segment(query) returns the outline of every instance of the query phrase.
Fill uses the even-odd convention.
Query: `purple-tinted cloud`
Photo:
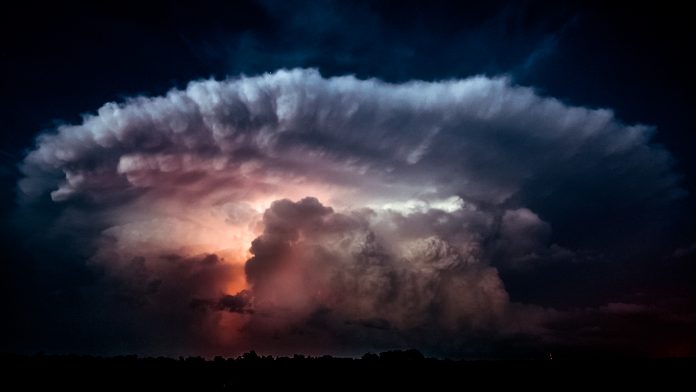
[[[650,142],[652,127],[621,124],[610,111],[572,107],[501,78],[476,77],[463,80],[394,84],[345,76],[325,79],[315,70],[284,70],[262,76],[192,82],[185,90],[173,90],[162,97],[135,97],[122,104],[108,103],[77,125],[61,126],[55,132],[42,134],[22,164],[21,199],[24,207],[48,223],[54,232],[80,232],[82,246],[90,249],[89,263],[105,271],[114,295],[138,300],[142,314],[155,325],[183,313],[179,327],[209,344],[233,351],[255,347],[273,350],[405,346],[443,347],[455,341],[459,345],[482,334],[542,336],[555,311],[511,302],[498,270],[532,269],[541,264],[577,261],[587,252],[604,252],[600,239],[619,235],[628,240],[669,211],[670,203],[682,195],[669,153]],[[626,231],[612,235],[610,223],[628,219],[633,222]],[[570,242],[557,242],[567,231],[591,233]],[[37,213],[44,204],[53,214]]]

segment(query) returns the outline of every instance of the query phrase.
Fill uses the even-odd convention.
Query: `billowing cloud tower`
[[[475,77],[463,80],[393,84],[347,76],[324,79],[317,71],[297,69],[254,77],[191,82],[185,90],[173,90],[161,97],[137,97],[120,104],[108,103],[77,125],[66,125],[41,136],[22,164],[21,199],[26,213],[40,216],[51,232],[79,233],[91,265],[103,273],[98,306],[117,306],[154,349],[182,341],[202,351],[238,352],[252,347],[271,352],[359,352],[372,348],[419,347],[444,352],[468,345],[474,340],[524,335],[546,337],[545,322],[557,316],[557,311],[511,301],[499,271],[532,269],[549,263],[579,263],[588,254],[601,255],[608,243],[619,244],[640,238],[670,211],[670,203],[681,195],[669,153],[650,142],[653,129],[643,125],[627,126],[616,120],[611,111],[572,107],[501,78]],[[612,233],[616,224],[634,229]]]

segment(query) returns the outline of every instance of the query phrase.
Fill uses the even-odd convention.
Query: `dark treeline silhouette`
[[[696,361],[691,359],[635,360],[544,360],[458,361],[443,359],[427,358],[417,350],[395,350],[377,354],[368,353],[359,358],[346,358],[327,356],[312,357],[297,354],[291,357],[260,355],[252,350],[236,358],[181,357],[177,359],[162,357],[140,357],[133,355],[109,357],[39,354],[32,356],[1,354],[0,374],[4,385],[17,386],[16,390],[50,390],[66,388],[85,390],[240,390],[244,385],[261,388],[269,386],[318,387],[329,389],[348,387],[359,388],[378,385],[412,387],[418,385],[427,386],[429,390],[436,385],[466,387],[476,385],[501,386],[517,386],[522,385],[558,389],[579,385],[594,386],[606,386],[608,382],[624,387],[628,385],[655,385],[663,389],[668,385],[685,382],[696,372]]]

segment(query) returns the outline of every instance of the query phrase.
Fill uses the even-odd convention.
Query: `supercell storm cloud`
[[[195,351],[236,353],[253,348],[273,353],[302,352],[359,353],[373,348],[420,347],[434,353],[451,354],[513,338],[559,343],[554,326],[578,315],[542,305],[511,300],[502,273],[601,260],[631,264],[620,256],[643,250],[646,239],[670,225],[674,201],[684,196],[670,153],[652,142],[654,127],[624,124],[609,110],[571,106],[500,76],[394,83],[351,76],[324,77],[315,69],[292,69],[255,76],[190,82],[186,88],[155,97],[137,96],[120,103],[107,103],[77,125],[64,125],[41,134],[21,164],[20,203],[25,219],[48,228],[50,233],[65,235],[103,277],[93,294],[96,307],[127,315],[126,325],[149,343],[134,348],[155,350],[173,345]],[[617,304],[583,312],[602,312]]]

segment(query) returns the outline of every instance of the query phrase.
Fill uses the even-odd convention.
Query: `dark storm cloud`
[[[247,280],[253,285],[260,285],[268,274],[283,267],[284,259],[290,252],[294,242],[298,241],[301,229],[306,235],[315,236],[317,232],[321,232],[327,228],[324,217],[333,217],[333,210],[320,204],[318,200],[313,198],[306,198],[296,204],[287,199],[273,202],[270,209],[265,212],[263,217],[264,233],[252,242],[250,251],[254,256],[246,262],[245,269]]]
[[[553,321],[547,323],[548,331],[547,337],[549,350],[555,350],[562,357],[596,357],[600,356],[611,357],[679,357],[688,356],[696,350],[696,341],[692,332],[696,324],[696,314],[693,307],[681,301],[655,301],[651,299],[651,304],[615,302],[592,308],[582,308],[567,312],[557,314]]]
[[[242,313],[253,313],[253,311],[250,304],[252,299],[251,294],[248,290],[244,290],[234,295],[226,295],[220,298],[217,304],[217,308],[231,312]]]
[[[416,77],[428,79],[484,73],[492,75],[519,69],[525,71],[554,49],[554,43],[576,16],[572,7],[561,5],[509,4],[490,2],[483,4],[432,1],[427,7],[417,2],[326,1],[319,4],[309,1],[288,2],[276,1],[261,1],[256,3],[263,17],[259,22],[260,28],[241,32],[227,31],[204,35],[192,31],[188,36],[191,48],[198,57],[212,61],[222,61],[231,72],[255,73],[274,70],[281,67],[319,67],[325,73],[332,75],[355,73],[362,77],[379,76],[391,81],[402,81]],[[448,64],[451,72],[445,76],[439,71],[443,63]]]
[[[610,110],[573,107],[502,78],[477,77],[460,80],[391,84],[375,79],[361,80],[351,76],[324,78],[317,71],[298,69],[239,79],[197,81],[159,97],[137,97],[120,104],[108,103],[77,125],[64,125],[40,136],[22,164],[21,197],[26,214],[41,215],[40,207],[54,213],[43,217],[57,233],[83,228],[90,265],[104,271],[106,285],[125,306],[139,308],[137,314],[151,326],[162,326],[180,318],[170,336],[192,335],[197,343],[237,350],[258,347],[280,351],[306,347],[337,349],[420,345],[442,351],[451,342],[462,348],[484,334],[491,340],[519,334],[543,336],[545,323],[557,317],[554,310],[511,302],[499,270],[532,270],[543,265],[582,262],[585,254],[607,252],[606,243],[622,240],[640,249],[635,239],[671,211],[671,203],[683,195],[668,151],[651,143],[654,127],[622,124]],[[569,231],[584,231],[571,241],[558,242]]]
[[[343,351],[355,344],[369,347],[384,344],[383,332],[390,329],[394,334],[392,344],[418,340],[429,348],[440,345],[444,339],[460,340],[459,336],[473,330],[498,330],[510,328],[527,332],[533,325],[528,326],[511,311],[507,295],[495,269],[461,252],[456,246],[436,238],[403,239],[376,234],[366,220],[333,212],[313,198],[306,198],[297,202],[282,200],[274,202],[264,214],[263,222],[265,230],[252,244],[253,257],[246,262],[247,278],[251,285],[250,294],[253,298],[255,316],[250,319],[245,333],[261,347],[268,348],[268,341],[279,346],[301,343],[307,347],[312,347],[316,338],[330,347]],[[352,341],[335,341],[334,337],[353,336],[357,327],[361,327]],[[305,337],[288,336],[297,328],[303,329]],[[422,331],[426,328],[437,338],[428,338]]]
[[[55,201],[106,189],[118,192],[141,188],[168,188],[194,192],[203,181],[213,188],[237,181],[249,181],[249,174],[279,171],[298,177],[305,171],[330,182],[368,181],[355,179],[358,171],[398,184],[402,177],[423,182],[420,189],[434,188],[433,193],[446,197],[457,195],[470,202],[499,204],[509,201],[522,206],[551,198],[553,206],[563,205],[571,219],[579,219],[573,211],[604,195],[613,197],[582,212],[588,220],[628,208],[641,214],[647,207],[661,207],[680,195],[669,154],[662,148],[648,143],[654,129],[643,125],[626,126],[615,120],[610,111],[568,107],[555,100],[538,97],[532,90],[513,86],[505,79],[475,78],[461,81],[391,85],[374,80],[360,81],[349,77],[322,79],[316,72],[299,70],[219,83],[212,81],[193,83],[184,91],[173,91],[161,98],[137,98],[123,105],[109,104],[100,109],[99,115],[86,117],[82,125],[61,127],[58,134],[41,135],[37,148],[24,161],[21,188],[27,195],[37,195],[49,188]],[[329,167],[313,166],[295,154],[308,154]],[[244,172],[246,162],[251,171]]]

